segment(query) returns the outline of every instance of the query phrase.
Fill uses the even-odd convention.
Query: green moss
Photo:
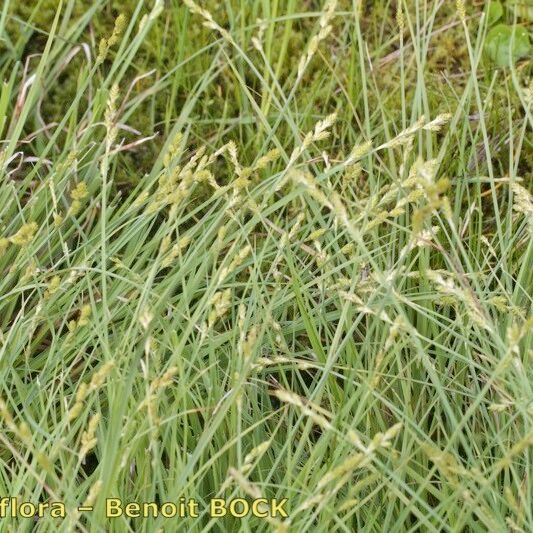
[[[158,133],[156,138],[130,151],[122,152],[118,164],[118,183],[133,183],[151,168],[175,120],[179,115],[199,77],[209,69],[221,46],[231,52],[232,66],[227,63],[215,80],[205,90],[192,114],[190,139],[208,142],[210,137],[223,128],[225,140],[232,139],[243,145],[262,142],[258,136],[266,134],[256,121],[256,105],[272,124],[277,120],[279,110],[264,85],[242,56],[221,41],[207,49],[221,36],[215,31],[204,27],[200,16],[189,14],[181,1],[171,0],[152,27],[121,84],[122,96],[136,77],[156,68],[156,73],[136,84],[130,94],[130,101],[148,92],[159,79],[192,55],[192,51],[205,51],[172,72],[165,90],[156,90],[141,101],[127,120],[128,126],[138,131],[138,135],[121,130],[120,137],[125,144]],[[272,88],[270,68],[276,73],[285,97],[290,93],[300,58],[317,27],[317,17],[305,16],[290,18],[291,13],[311,13],[321,7],[296,1],[287,3],[285,11],[269,12],[273,5],[250,3],[244,6],[237,1],[219,2],[211,0],[202,4],[224,28],[234,23],[234,39]],[[319,50],[309,65],[291,106],[298,111],[300,131],[311,128],[318,115],[338,111],[340,123],[352,123],[354,109],[361,121],[365,115],[360,78],[354,22],[350,17],[335,17],[330,37],[320,44]],[[372,57],[374,73],[366,82],[370,110],[377,114],[385,101],[387,118],[394,121],[401,115],[401,96],[399,80],[398,41],[392,38],[398,31],[394,3],[365,3],[360,24],[369,50],[380,52]],[[454,101],[456,87],[464,82],[461,73],[470,70],[469,60],[462,26],[449,24],[457,18],[454,5],[445,4],[438,12],[426,61],[425,82],[430,107],[437,113],[449,111],[447,102]],[[11,3],[8,29],[12,42],[23,41],[25,55],[42,50],[47,36],[38,30],[49,29],[56,12],[57,0],[43,0],[37,4]],[[47,123],[60,121],[79,89],[78,80],[86,61],[81,52],[69,62],[46,90],[41,109],[42,118]],[[82,40],[92,44],[95,57],[100,39],[111,35],[115,18],[122,13],[130,21],[138,4],[135,0],[104,1],[82,34]],[[252,44],[252,38],[258,34],[258,17],[282,16],[286,19],[266,27],[264,45],[268,68]],[[407,102],[412,99],[416,85],[416,70],[413,66],[413,48],[406,30],[405,47]],[[88,0],[74,2],[70,25],[76,22],[92,3]],[[283,122],[275,132],[279,137],[294,133]],[[341,0],[337,9],[348,11],[353,7],[351,0]],[[254,151],[243,151],[243,164],[251,164]],[[116,53],[111,50],[109,59],[101,67],[103,76]],[[86,111],[88,94],[78,109],[78,119]],[[453,88],[442,82],[443,74],[453,78]],[[239,77],[244,80],[248,94],[244,90]],[[282,101],[279,91],[275,90],[276,98]],[[240,123],[239,127],[231,127],[232,121]],[[255,101],[253,106],[248,100],[250,94]],[[436,31],[445,26],[451,26],[445,31]],[[220,126],[222,118],[229,126]],[[347,97],[346,104],[338,105]]]

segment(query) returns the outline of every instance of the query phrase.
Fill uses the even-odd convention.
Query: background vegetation
[[[66,501],[68,519],[2,519],[4,531],[269,531],[529,531],[533,529],[531,467],[533,436],[531,302],[533,252],[532,151],[531,0],[479,2],[326,0],[190,1],[39,0],[31,3],[3,0],[0,19],[0,495],[20,496],[21,501]],[[202,510],[211,497],[288,497],[290,518],[213,520],[204,511],[198,519],[105,519],[103,501],[111,495],[127,501],[177,501],[181,496],[198,499]],[[75,512],[84,502],[96,506],[92,514]]]

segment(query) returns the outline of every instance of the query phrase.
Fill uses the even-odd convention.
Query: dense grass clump
[[[20,502],[65,502],[66,518],[0,516],[0,531],[529,531],[533,529],[531,466],[533,424],[531,291],[533,255],[533,90],[530,46],[523,43],[531,24],[530,4],[441,2],[288,1],[39,1],[27,4],[5,0],[0,11],[0,497],[18,497]],[[105,499],[112,497],[128,502],[198,501],[199,517],[106,517]],[[210,517],[211,498],[287,498],[288,516]],[[510,41],[488,42],[496,23],[510,28]],[[511,46],[520,34],[520,54]]]

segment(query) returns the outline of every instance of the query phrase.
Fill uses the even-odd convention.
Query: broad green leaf
[[[503,14],[503,7],[500,1],[491,1],[489,5],[487,14],[488,18],[488,23],[490,27],[498,21],[498,20],[502,18]]]
[[[524,28],[518,26],[514,28],[505,24],[499,24],[490,30],[487,36],[485,47],[487,53],[491,60],[499,66],[503,67],[508,66],[513,63],[518,59],[527,55],[530,53],[530,45],[528,33]]]

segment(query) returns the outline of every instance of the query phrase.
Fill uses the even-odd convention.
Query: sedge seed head
[[[464,22],[466,18],[466,11],[465,7],[464,0],[456,0],[456,8],[459,15],[460,19]]]
[[[3,255],[6,251],[9,245],[9,241],[10,242],[7,238],[0,238],[0,255]]]
[[[31,222],[23,225],[15,234],[8,238],[10,242],[19,246],[27,246],[33,239],[37,231],[38,226],[35,222]]]
[[[82,182],[78,183],[76,187],[71,191],[71,198],[74,200],[81,200],[88,196],[89,192],[86,184],[83,180]]]
[[[399,0],[397,5],[396,18],[397,23],[400,33],[404,34],[403,33],[405,30],[405,20],[403,11],[401,3],[401,0]]]

